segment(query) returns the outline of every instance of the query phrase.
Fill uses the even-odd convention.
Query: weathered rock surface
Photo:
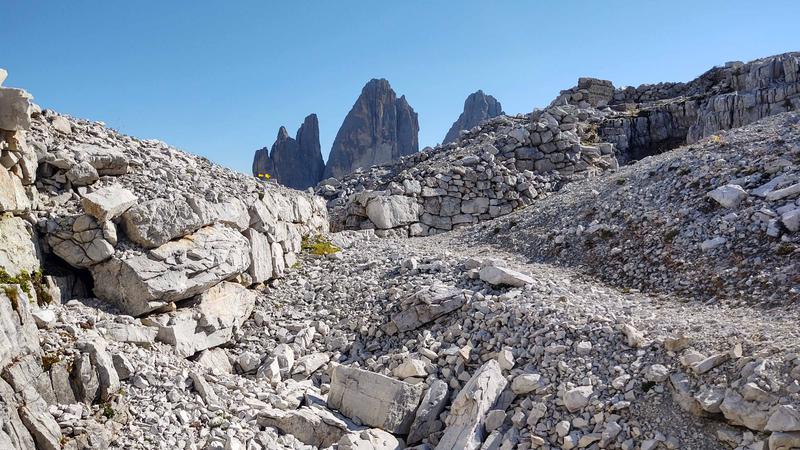
[[[345,119],[335,138],[325,170],[323,178],[334,177],[341,177],[361,168],[396,161],[402,156],[418,152],[418,134],[419,128],[417,115],[403,96],[398,98],[386,79],[373,79],[366,84],[357,100]]]
[[[250,265],[249,242],[240,232],[223,225],[215,225],[201,229],[184,238],[168,243],[137,256],[132,255],[126,259],[113,258],[91,268],[95,284],[95,292],[102,298],[112,302],[127,314],[139,315],[156,310],[171,302],[182,300],[201,293],[220,282],[245,271]]]
[[[365,424],[376,427],[397,434],[408,434],[409,430],[414,419],[414,413],[418,406],[422,395],[422,388],[418,385],[413,385],[378,374],[360,369],[339,365],[334,368],[331,380],[331,387],[327,402],[329,407],[339,411],[346,416]]]
[[[428,436],[441,430],[444,426],[439,419],[439,416],[446,406],[449,390],[446,382],[437,379],[432,382],[426,391],[417,410],[408,435],[407,442],[410,444],[415,444],[420,442]]]
[[[200,351],[228,343],[252,312],[257,298],[255,292],[235,283],[223,282],[202,293],[192,300],[182,305],[178,311],[146,317],[145,323],[158,328],[157,340],[174,346],[176,353],[184,357],[189,357]]]
[[[492,96],[486,94],[481,90],[479,90],[469,95],[465,101],[463,111],[448,131],[441,144],[447,144],[456,140],[459,136],[462,130],[468,130],[479,125],[487,120],[504,114],[500,102]]]
[[[408,224],[418,221],[422,208],[413,198],[397,195],[389,196],[377,196],[370,199],[366,206],[366,213],[369,218],[378,228],[385,229],[389,229]]]
[[[0,266],[11,276],[16,276],[22,271],[32,273],[38,270],[40,264],[38,241],[35,236],[35,232],[28,223],[19,217],[8,214],[0,214],[0,249]]]
[[[84,195],[81,201],[83,207],[86,212],[102,223],[106,221],[115,219],[137,203],[137,198],[133,193],[126,189],[115,185],[112,185]]]
[[[435,448],[440,450],[457,448],[468,450],[480,449],[485,434],[484,424],[485,416],[499,398],[507,383],[496,360],[490,360],[475,372],[459,393],[451,406],[450,413],[447,420],[447,427],[444,434]]]

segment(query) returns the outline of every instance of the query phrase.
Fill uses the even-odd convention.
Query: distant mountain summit
[[[358,168],[389,163],[397,160],[402,156],[417,152],[419,147],[418,140],[419,127],[417,114],[409,104],[404,95],[398,98],[386,79],[372,79],[367,83],[344,121],[335,138],[327,165],[323,177],[335,177],[339,178],[352,172]]]
[[[448,131],[442,143],[446,144],[454,141],[459,137],[459,133],[463,130],[468,130],[494,117],[504,114],[500,102],[491,95],[486,95],[481,89],[468,96],[464,103],[464,110]]]
[[[316,114],[307,116],[297,132],[295,138],[290,137],[285,127],[281,126],[270,152],[266,147],[256,151],[253,163],[253,172],[254,176],[269,174],[270,178],[285,186],[301,190],[314,186],[321,180],[324,168],[319,139],[319,126]]]

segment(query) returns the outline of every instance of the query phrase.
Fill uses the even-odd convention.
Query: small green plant
[[[788,243],[781,243],[778,247],[776,251],[776,254],[780,256],[784,256],[792,254],[795,250],[794,246]]]
[[[334,245],[324,236],[320,235],[315,235],[311,236],[307,235],[302,237],[301,246],[302,250],[317,256],[324,256],[340,252],[342,249]]]
[[[102,408],[102,415],[108,419],[112,419],[114,417],[115,413],[114,409],[110,403],[105,403]]]
[[[615,180],[615,183],[620,186],[626,184],[627,180],[626,178],[619,178]]]
[[[678,235],[679,231],[676,227],[665,232],[663,236],[663,240],[666,242],[672,242],[677,235]]]
[[[38,304],[41,306],[52,302],[52,297],[45,288],[43,282],[43,274],[39,269],[31,274],[27,270],[23,270],[17,275],[13,277],[0,267],[0,284],[18,284],[25,294],[31,296],[31,286],[33,287],[37,297]],[[13,296],[16,297],[16,291]],[[8,289],[5,294],[8,294]]]

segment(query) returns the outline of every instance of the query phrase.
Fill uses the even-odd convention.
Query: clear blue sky
[[[6,85],[27,88],[41,106],[84,118],[103,121],[115,129],[142,138],[156,138],[241,171],[249,171],[254,149],[271,145],[281,124],[294,133],[306,115],[314,111],[320,117],[322,153],[326,159],[335,134],[366,81],[379,76],[388,79],[398,95],[405,94],[420,118],[420,147],[438,143],[462,109],[465,96],[479,88],[497,97],[507,113],[526,112],[550,102],[560,90],[573,86],[580,75],[610,79],[618,86],[664,81],[684,81],[728,60],[745,60],[800,49],[800,1],[531,1],[259,1],[151,0],[124,1],[2,0],[3,23],[0,27],[0,66],[10,71]]]

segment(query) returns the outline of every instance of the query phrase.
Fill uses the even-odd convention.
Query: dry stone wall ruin
[[[610,81],[587,78],[580,78],[577,86],[562,92],[547,108],[516,117],[500,116],[463,133],[455,142],[403,158],[396,163],[363,170],[340,179],[323,180],[315,191],[327,199],[333,229],[374,229],[381,236],[425,236],[502,216],[527,205],[572,180],[616,169],[619,165],[705,138],[716,132],[748,124],[765,117],[800,108],[800,53],[788,53],[745,63],[735,62],[714,68],[689,83],[664,83],[616,89]]]

